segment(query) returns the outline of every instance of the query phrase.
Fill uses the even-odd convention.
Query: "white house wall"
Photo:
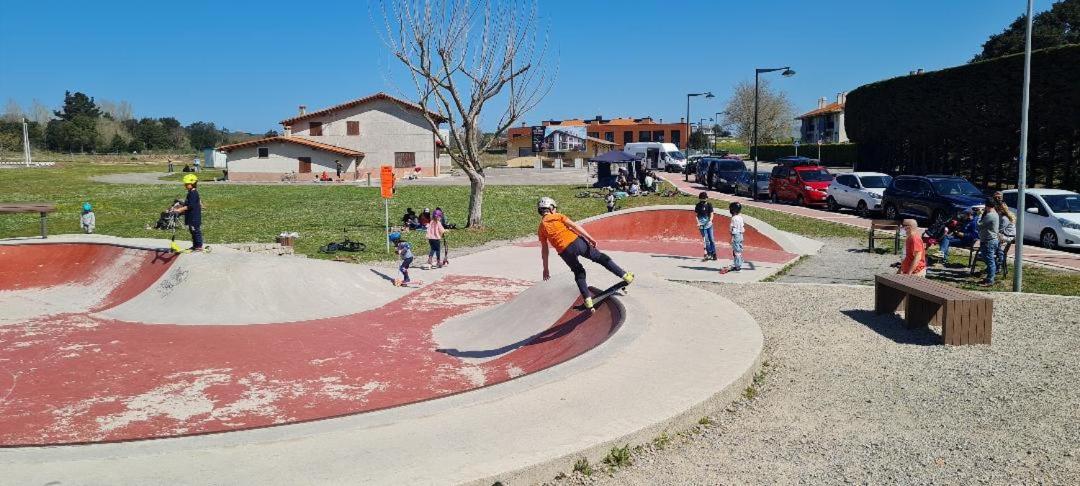
[[[291,143],[274,142],[263,145],[246,147],[233,150],[228,153],[228,167],[230,180],[239,181],[254,181],[281,180],[281,175],[292,172],[299,172],[299,157],[307,157],[311,159],[311,178],[325,171],[332,177],[336,175],[336,161],[340,161],[343,167],[343,175],[350,179],[354,174],[355,162],[352,157],[346,156]],[[261,146],[269,149],[269,158],[258,158],[258,150]]]
[[[419,111],[404,108],[401,104],[387,100],[378,99],[353,107],[336,111],[323,116],[296,121],[290,130],[291,136],[303,137],[311,140],[361,151],[365,154],[361,164],[361,172],[376,170],[383,165],[394,166],[395,152],[414,152],[416,165],[423,168],[425,173],[431,174],[435,163],[434,135],[427,121]],[[356,136],[347,136],[347,121],[359,121],[360,134]],[[322,136],[311,136],[309,126],[311,121],[322,122]],[[399,170],[400,174],[412,170]]]

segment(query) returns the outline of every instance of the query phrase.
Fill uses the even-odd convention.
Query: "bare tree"
[[[791,137],[795,111],[793,105],[782,91],[774,90],[766,79],[761,79],[758,100],[758,143],[768,143],[781,141]],[[736,86],[724,112],[726,125],[750,146],[753,132],[754,104],[754,86],[752,82],[740,81]]]
[[[17,122],[21,121],[24,115],[20,105],[13,99],[9,98],[6,104],[2,118],[6,121],[13,122]]]
[[[48,122],[54,118],[52,111],[37,99],[33,99],[29,116],[31,120],[36,122],[43,128]]]
[[[480,156],[492,143],[544,97],[550,89],[553,76],[544,67],[546,44],[538,45],[538,12],[536,0],[385,0],[382,4],[382,13],[386,28],[384,40],[390,51],[407,69],[426,118],[442,145],[447,148],[453,161],[470,179],[470,196],[467,225],[471,227],[481,227],[485,176]],[[496,98],[505,104],[494,123],[493,137],[484,137],[480,125],[489,101]],[[450,127],[445,133],[438,129],[443,119]]]

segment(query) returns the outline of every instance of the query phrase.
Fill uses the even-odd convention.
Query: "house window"
[[[639,131],[638,136],[638,141],[641,142],[652,142],[651,138],[652,132],[650,131]]]
[[[395,152],[394,160],[395,168],[412,168],[416,166],[415,159],[415,152]]]
[[[610,142],[614,142],[615,138],[614,137],[614,132],[605,132],[604,137],[604,139]]]
[[[664,132],[662,131],[654,131],[653,134],[653,142],[664,142]]]
[[[322,126],[322,122],[309,122],[309,132],[310,136],[323,136]]]
[[[633,131],[624,131],[623,134],[623,144],[633,143]]]
[[[257,157],[261,159],[269,158],[269,148],[267,147],[258,147],[257,150]]]
[[[346,135],[351,136],[356,136],[360,135],[360,126],[359,121],[346,121]]]
[[[589,132],[586,134],[590,137],[595,138],[599,138],[599,133],[597,132]]]
[[[671,143],[676,144],[674,145],[679,146],[681,142],[681,131],[679,130],[672,130],[671,133]]]

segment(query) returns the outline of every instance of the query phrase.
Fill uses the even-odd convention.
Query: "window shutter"
[[[356,136],[360,135],[360,126],[359,121],[347,121],[346,124],[347,131],[346,135],[351,136]]]

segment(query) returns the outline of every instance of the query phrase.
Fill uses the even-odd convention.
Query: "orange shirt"
[[[569,218],[562,214],[558,213],[549,213],[543,217],[538,229],[538,236],[542,241],[546,240],[550,245],[554,247],[557,253],[561,253],[578,238],[578,235],[571,230],[567,224]]]
[[[905,249],[905,256],[901,264],[901,273],[906,274],[919,274],[926,270],[926,261],[925,246],[922,237],[914,236],[906,238]],[[917,252],[923,255],[918,261],[914,261],[914,257]]]

